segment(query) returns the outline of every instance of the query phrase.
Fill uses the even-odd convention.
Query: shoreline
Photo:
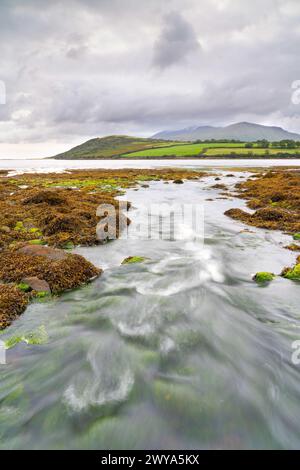
[[[235,155],[213,156],[202,157],[196,156],[181,157],[171,156],[147,157],[114,157],[81,158],[64,159],[52,157],[47,157],[41,160],[73,161],[98,161],[107,160],[118,161],[116,160],[125,161],[154,160],[195,160],[197,161],[208,160],[262,160],[266,161],[273,160],[291,160],[300,159],[300,154],[291,156],[283,156],[284,154],[280,156],[275,155],[271,155],[267,158],[259,155],[255,156],[243,155],[239,156]]]
[[[181,169],[149,170],[134,169],[130,170],[76,170],[66,173],[47,173],[24,174],[7,178],[7,172],[3,172],[0,179],[0,331],[8,326],[24,312],[28,304],[34,300],[47,298],[84,285],[101,275],[102,270],[89,262],[84,257],[70,252],[77,246],[94,246],[105,243],[110,237],[110,232],[115,231],[116,239],[130,222],[116,196],[123,195],[125,189],[139,186],[148,187],[146,182],[161,180],[181,184],[184,179],[198,179],[206,174],[203,172]],[[116,221],[105,214],[98,217],[97,209],[102,205],[113,207],[116,211]],[[99,228],[106,238],[99,240],[98,235]]]
[[[126,189],[143,187],[147,189],[149,181],[161,181],[172,184],[184,184],[184,180],[197,180],[212,174],[202,171],[175,168],[171,169],[129,169],[111,170],[105,169],[73,170],[61,173],[23,173],[10,178],[5,171],[0,176],[0,302],[2,313],[0,317],[0,330],[8,326],[24,311],[30,302],[46,298],[86,284],[102,274],[101,267],[95,267],[82,256],[73,254],[72,250],[78,246],[95,246],[106,242],[97,238],[97,227],[101,226],[103,233],[109,234],[112,229],[108,218],[97,216],[97,208],[102,204],[108,204],[116,209],[117,216],[116,239],[131,221],[120,208],[120,202],[116,197],[123,194]],[[300,200],[299,187],[300,171],[289,168],[272,168],[261,167],[251,170],[255,173],[246,180],[235,184],[234,195],[225,184],[215,184],[223,191],[222,195],[244,199],[252,213],[233,208],[225,212],[226,215],[247,225],[270,230],[280,230],[292,237],[290,244],[287,248],[294,252],[300,251],[300,244],[296,242],[300,236]],[[281,276],[297,280],[300,260],[299,255],[293,268],[283,268]],[[230,168],[230,171],[247,171],[241,168]]]

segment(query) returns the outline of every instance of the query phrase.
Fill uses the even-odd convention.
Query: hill
[[[95,138],[90,140],[63,153],[62,153],[50,158],[59,159],[85,159],[116,158],[123,154],[138,151],[167,146],[173,144],[173,142],[166,142],[165,138],[162,142],[161,140],[146,138],[141,138],[126,136],[108,136],[101,138]]]
[[[152,137],[153,139],[168,140],[186,141],[207,140],[214,139],[218,140],[227,139],[237,140],[245,142],[256,142],[254,141],[265,139],[269,141],[292,140],[300,140],[300,134],[292,133],[285,130],[280,127],[268,126],[245,122],[241,122],[224,127],[203,126],[197,127],[191,127],[174,131],[163,131],[156,134]]]

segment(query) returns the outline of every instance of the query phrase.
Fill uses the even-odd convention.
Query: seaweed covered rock
[[[231,209],[226,211],[225,214],[227,216],[233,218],[231,219],[240,220],[246,222],[248,222],[251,217],[251,214],[246,212],[242,210],[237,208],[238,209]]]
[[[35,194],[34,195],[27,198],[23,201],[23,204],[40,204],[45,203],[51,206],[61,205],[66,203],[66,199],[63,197],[57,194],[57,191],[43,190],[39,191]]]
[[[82,222],[82,218],[79,218],[73,215],[63,214],[59,214],[56,216],[52,217],[52,219],[47,221],[48,223],[44,230],[45,235],[48,236],[54,235],[60,232],[79,233],[83,228],[87,228],[87,225],[84,219]]]
[[[259,272],[254,275],[253,280],[259,284],[263,284],[271,282],[275,277],[276,277],[274,273],[266,272]]]
[[[47,282],[52,292],[56,294],[64,291],[68,289],[72,289],[83,285],[103,272],[94,266],[80,255],[62,253],[61,257],[56,254],[61,251],[56,249],[54,257],[50,252],[46,253],[43,249],[39,254],[32,255],[31,251],[28,252],[25,247],[20,251],[6,251],[0,254],[0,278],[1,282],[18,283],[25,279],[34,277]],[[41,249],[45,247],[29,247]]]
[[[27,245],[22,247],[17,250],[18,253],[30,256],[34,256],[43,257],[53,261],[60,261],[66,259],[68,255],[62,250],[50,247],[40,246],[31,245]]]
[[[140,263],[146,261],[147,258],[139,256],[131,256],[124,259],[121,264],[123,265],[127,264],[131,264]]]
[[[23,285],[28,286],[31,290],[41,293],[39,292],[47,293],[51,294],[51,290],[49,284],[44,280],[37,277],[26,277],[21,280],[21,285]]]
[[[283,270],[281,274],[284,278],[295,281],[300,281],[300,264],[296,264],[295,266],[290,268],[288,267]]]
[[[5,328],[11,324],[16,318],[24,312],[27,306],[28,302],[28,296],[16,287],[12,285],[0,284],[0,330]]]
[[[300,245],[292,243],[292,244],[289,245],[285,247],[287,249],[294,252],[300,251]]]
[[[248,201],[247,205],[250,209],[254,209],[255,210],[260,208],[264,206],[263,202],[259,199],[257,198],[255,198]]]
[[[300,229],[300,174],[299,170],[277,170],[275,171],[269,171],[264,174],[257,172],[255,180],[249,178],[247,181],[238,183],[235,187],[239,192],[239,197],[247,200],[248,207],[252,209],[257,209],[255,213],[246,216],[244,211],[236,212],[238,210],[227,211],[226,215],[260,228],[276,230],[281,230],[290,233],[294,233],[299,235]]]
[[[0,232],[0,248],[6,248],[11,245],[22,242],[43,243],[63,249],[68,244],[90,246],[100,243],[97,237],[96,228],[101,219],[97,214],[98,207],[107,203],[119,210],[121,204],[116,198],[126,188],[136,187],[140,182],[159,181],[157,180],[170,181],[188,179],[196,179],[206,174],[194,170],[176,169],[135,169],[111,170],[99,169],[97,170],[76,170],[65,173],[39,174],[27,174],[6,178],[0,178]],[[119,224],[119,228],[128,224]],[[117,229],[118,236],[121,229]]]
[[[253,216],[257,219],[261,219],[263,221],[277,221],[282,220],[286,218],[291,218],[290,214],[286,210],[279,208],[267,207],[263,207],[265,208],[258,209]]]
[[[184,184],[184,181],[181,179],[176,179],[172,182],[175,184]]]
[[[253,226],[266,229],[272,229],[274,230],[279,229],[287,231],[291,229],[291,227],[296,227],[300,226],[300,213],[298,214],[293,211],[281,208],[268,207],[264,207],[255,211],[253,214],[248,213],[240,209],[231,209],[225,212],[225,216],[226,215],[236,220],[239,220]]]

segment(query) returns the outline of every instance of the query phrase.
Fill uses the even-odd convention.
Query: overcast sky
[[[266,124],[278,125],[300,133],[300,106],[291,102],[292,82],[300,78],[300,0],[50,0],[0,0],[0,79],[6,84],[6,104],[0,104],[0,158],[15,156],[48,156],[71,147],[92,137],[122,133],[148,136],[159,130],[180,128],[192,125],[221,125],[244,120]]]

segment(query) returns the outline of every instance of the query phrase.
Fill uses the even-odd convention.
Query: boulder
[[[11,324],[13,320],[23,313],[27,306],[28,302],[28,296],[22,292],[14,286],[5,284],[0,284],[0,330],[4,329]]]
[[[24,277],[21,282],[29,286],[30,286],[31,289],[37,292],[44,292],[51,293],[51,290],[49,284],[44,280],[37,277]]]
[[[54,261],[58,261],[66,259],[69,256],[62,250],[58,249],[44,246],[34,245],[27,245],[17,250],[19,251],[17,252],[19,253],[31,256],[40,256],[48,259]]]
[[[184,183],[183,180],[179,179],[176,179],[172,182],[175,184],[183,184]]]

